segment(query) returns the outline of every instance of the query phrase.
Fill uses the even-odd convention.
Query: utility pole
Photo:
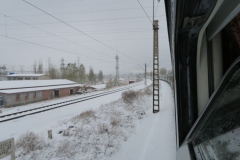
[[[116,80],[115,85],[118,86],[119,84],[119,63],[118,59],[119,61],[119,57],[117,54],[115,58],[116,60],[116,68],[115,66],[116,70]]]
[[[153,113],[155,113],[159,112],[160,108],[159,93],[159,58],[158,41],[158,28],[159,30],[158,24],[158,20],[154,20],[153,25],[153,43],[154,41],[153,48]]]
[[[146,81],[147,74],[146,76],[147,70],[147,66],[145,62],[145,86],[147,86],[147,79]]]

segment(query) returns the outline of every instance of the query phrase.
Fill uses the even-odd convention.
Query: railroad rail
[[[111,94],[125,90],[127,90],[134,87],[141,85],[141,83],[139,84],[132,85],[128,87],[124,87],[117,89],[116,89],[109,91],[104,91],[106,92],[96,94],[83,97],[74,99],[61,102],[44,106],[36,108],[25,110],[13,113],[2,115],[0,117],[0,123],[6,122],[12,120],[17,119],[39,113],[44,112],[58,108],[59,108],[73,104],[78,103],[92,99],[100,97]],[[27,112],[31,112],[32,113],[27,113]],[[10,116],[14,116],[15,117],[10,117]],[[9,117],[11,118],[6,118]],[[27,114],[24,114],[25,113]],[[18,116],[15,116],[16,115]]]

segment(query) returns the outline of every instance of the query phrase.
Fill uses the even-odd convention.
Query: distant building
[[[135,83],[135,80],[129,80],[129,84]]]
[[[50,78],[50,76],[45,74],[9,74],[11,75],[6,75],[7,80],[49,80]]]
[[[7,77],[5,76],[0,76],[0,81],[6,81],[7,79]]]
[[[5,107],[10,107],[31,103],[46,100],[52,99],[54,98],[67,96],[71,95],[76,94],[76,93],[82,85],[78,84],[75,82],[63,79],[57,80],[37,80],[39,81],[34,80],[22,81],[23,80],[7,81],[0,81],[0,105],[4,106]]]

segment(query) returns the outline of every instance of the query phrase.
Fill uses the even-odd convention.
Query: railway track
[[[58,108],[59,108],[73,104],[78,103],[92,99],[100,97],[111,94],[122,91],[135,87],[140,85],[142,84],[137,84],[126,87],[125,87],[109,91],[108,91],[101,93],[96,94],[83,97],[74,99],[61,102],[44,106],[32,109],[25,110],[13,113],[2,115],[0,117],[0,123],[6,122],[12,120],[17,119],[39,113],[44,112]]]

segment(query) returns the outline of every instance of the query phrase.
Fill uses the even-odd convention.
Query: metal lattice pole
[[[159,58],[158,41],[158,28],[159,30],[158,24],[158,20],[154,20],[153,25],[153,32],[154,30],[153,39],[154,42],[153,47],[153,113],[155,113],[159,112],[160,108],[159,93]]]

